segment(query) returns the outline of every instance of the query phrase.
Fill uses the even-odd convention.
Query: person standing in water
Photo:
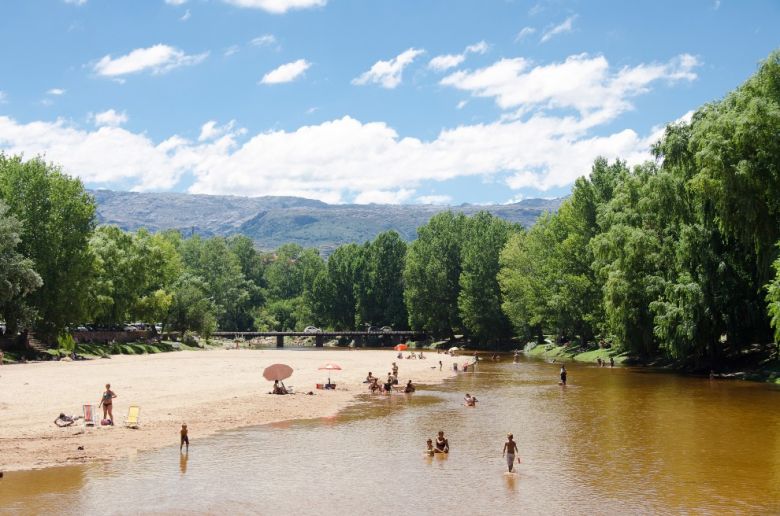
[[[509,433],[507,436],[507,441],[504,445],[502,455],[502,457],[505,456],[509,473],[513,473],[513,468],[515,456],[518,450],[516,444],[513,440],[513,434]]]
[[[560,374],[561,385],[566,386],[567,382],[567,372],[565,366],[566,365],[561,365]]]
[[[182,424],[182,426],[180,432],[180,452],[182,451],[182,447],[186,444],[186,452],[188,453],[189,444],[187,424]]]
[[[103,394],[100,402],[98,406],[103,408],[103,419],[107,419],[111,421],[111,424],[113,427],[114,421],[112,409],[113,399],[118,396],[111,390],[110,384],[106,384],[105,387],[106,389]]]
[[[435,445],[435,452],[438,453],[445,453],[445,454],[449,452],[449,445],[448,440],[444,436],[444,432],[439,430]]]

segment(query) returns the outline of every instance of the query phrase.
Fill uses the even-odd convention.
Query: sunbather
[[[71,426],[75,421],[79,419],[80,416],[67,416],[63,413],[60,413],[58,417],[54,420],[54,424],[60,427],[64,427]]]

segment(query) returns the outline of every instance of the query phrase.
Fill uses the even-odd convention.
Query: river
[[[189,455],[179,455],[178,445],[113,462],[28,472],[13,472],[0,479],[0,514],[164,513],[215,514],[540,514],[727,513],[780,514],[780,389],[762,384],[701,379],[629,368],[605,368],[571,363],[568,387],[557,386],[558,365],[530,359],[513,364],[504,359],[503,363],[481,362],[477,370],[410,395],[370,396],[333,418],[285,423],[227,432],[204,440],[197,437],[197,422],[190,423],[192,444]],[[516,474],[508,475],[501,451],[507,431],[515,434],[522,462]],[[452,447],[449,456],[424,457],[425,439],[444,429]],[[476,408],[465,407],[462,402],[465,391],[481,399]]]

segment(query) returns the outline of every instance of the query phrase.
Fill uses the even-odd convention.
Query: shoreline
[[[180,424],[187,422],[194,446],[198,439],[225,431],[286,421],[331,417],[358,401],[358,396],[368,391],[362,382],[369,371],[384,379],[393,361],[398,363],[400,384],[410,378],[415,384],[433,385],[453,376],[450,357],[428,353],[427,360],[396,360],[396,352],[391,350],[222,350],[218,349],[131,356],[122,355],[111,358],[71,362],[37,362],[1,367],[0,377],[0,471],[24,471],[118,459],[178,443]],[[108,380],[118,396],[114,403],[115,427],[85,428],[81,419],[70,427],[58,428],[52,423],[58,414],[81,415],[81,404],[97,404],[104,385]],[[271,383],[262,378],[262,369],[274,363],[287,363],[294,368],[293,376],[284,383],[294,386],[296,394],[285,396],[269,395]],[[317,368],[327,362],[335,362],[344,369],[331,375],[338,388],[333,391],[315,390],[315,383],[324,383],[328,373]],[[124,421],[130,404],[141,406],[140,429],[124,428]],[[445,362],[442,371],[438,370],[438,360]]]

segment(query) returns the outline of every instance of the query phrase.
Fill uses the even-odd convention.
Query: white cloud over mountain
[[[114,58],[110,55],[106,55],[94,64],[93,69],[98,75],[108,77],[119,77],[144,71],[150,71],[155,74],[159,74],[167,72],[178,67],[195,65],[200,63],[208,56],[208,52],[193,55],[189,55],[179,49],[163,44],[158,44],[150,47],[135,49],[125,55]]]
[[[505,184],[510,191],[530,187],[542,190],[565,186],[589,171],[594,157],[623,158],[634,164],[648,158],[648,148],[660,134],[655,130],[644,136],[631,129],[595,134],[595,130],[631,107],[631,99],[649,91],[654,84],[694,80],[697,59],[685,53],[665,63],[644,64],[612,70],[605,57],[580,54],[557,63],[537,65],[521,58],[504,59],[476,71],[459,71],[444,78],[441,84],[493,100],[505,113],[492,123],[475,123],[442,129],[435,137],[424,139],[402,135],[384,121],[365,122],[346,116],[290,130],[274,130],[247,135],[231,121],[221,126],[215,119],[202,124],[197,141],[173,135],[157,143],[144,133],[135,133],[117,126],[126,121],[126,114],[111,110],[95,115],[96,129],[83,129],[65,120],[23,123],[0,115],[0,149],[29,156],[43,154],[92,185],[109,186],[120,183],[138,190],[167,190],[185,181],[192,193],[251,195],[295,195],[335,202],[438,202],[437,196],[419,196],[418,191],[424,183],[441,182],[460,177],[478,177]],[[283,69],[284,65],[266,75],[268,83],[285,82],[309,66]],[[377,80],[400,81],[401,61],[408,63],[422,51],[409,49],[414,55],[403,60],[397,59],[392,72],[376,71]]]

